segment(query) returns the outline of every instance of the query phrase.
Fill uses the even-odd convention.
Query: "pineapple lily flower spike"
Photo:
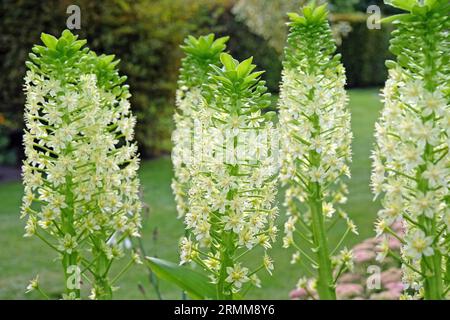
[[[308,270],[310,276],[317,278],[317,291],[320,299],[336,299],[335,284],[341,274],[346,270],[352,268],[351,252],[343,249],[337,257],[332,257],[350,232],[357,234],[356,227],[338,205],[345,203],[347,188],[342,180],[342,176],[350,176],[348,164],[351,160],[351,139],[350,114],[347,108],[347,97],[344,87],[346,81],[344,68],[340,62],[340,56],[335,54],[336,48],[327,18],[326,5],[318,6],[311,4],[303,8],[303,14],[290,13],[290,30],[286,49],[279,105],[282,152],[280,156],[282,164],[280,178],[283,184],[287,186],[285,197],[288,218],[285,227],[284,248],[295,248],[292,264],[303,265],[303,270]],[[342,219],[347,225],[347,229],[334,249],[330,248],[327,232]]]
[[[261,72],[254,72],[255,66],[250,58],[240,63],[227,54],[220,54],[221,66],[211,65],[211,70],[201,92],[195,139],[199,146],[193,157],[193,163],[187,167],[190,179],[188,185],[187,199],[189,208],[184,217],[187,234],[180,242],[181,267],[153,258],[148,258],[147,262],[157,275],[178,285],[192,297],[215,299],[234,299],[242,297],[253,287],[261,287],[261,282],[257,274],[264,269],[271,275],[274,263],[267,253],[275,239],[276,232],[275,219],[279,211],[274,204],[277,191],[277,171],[276,148],[271,146],[276,142],[276,130],[273,123],[273,113],[264,111],[271,103],[265,84],[260,79]],[[247,259],[250,252],[254,252],[251,259]],[[196,271],[186,265],[197,266]]]
[[[376,141],[373,157],[372,188],[376,197],[381,197],[382,207],[376,227],[377,235],[384,240],[380,246],[378,257],[380,261],[389,256],[402,262],[404,289],[403,299],[449,299],[450,283],[450,196],[449,192],[450,170],[450,108],[450,54],[449,39],[450,20],[449,16],[450,4],[447,0],[393,0],[386,3],[408,12],[387,19],[394,22],[396,29],[392,34],[390,51],[397,57],[396,61],[387,61],[389,76],[382,94],[385,105],[376,127]],[[402,248],[400,256],[389,250],[388,237],[395,236],[390,226],[397,221],[403,222],[404,236],[400,237]]]
[[[37,236],[57,253],[64,270],[66,292],[63,299],[81,299],[81,283],[90,283],[92,299],[112,299],[113,286],[122,274],[135,262],[140,262],[138,254],[132,253],[128,264],[115,277],[110,277],[111,265],[125,254],[123,247],[128,238],[138,237],[141,224],[139,191],[137,146],[133,141],[135,118],[131,115],[128,86],[124,84],[126,77],[120,77],[116,67],[119,61],[112,56],[98,55],[84,47],[86,40],[80,40],[66,29],[59,39],[47,34],[41,36],[44,46],[34,46],[27,65],[24,90],[26,94],[24,143],[26,158],[23,165],[23,180],[25,187],[22,210],[22,217],[28,217],[25,236]],[[37,289],[43,293],[36,278],[30,285],[29,289]]]
[[[187,196],[190,177],[189,170],[194,154],[193,146],[194,132],[196,120],[200,118],[202,114],[201,103],[201,93],[203,84],[205,83],[212,65],[218,66],[220,63],[219,55],[225,50],[228,37],[223,37],[215,40],[214,34],[198,37],[189,36],[186,40],[182,48],[186,55],[182,62],[176,97],[176,103],[177,109],[174,116],[175,129],[172,136],[173,147],[172,152],[172,159],[174,170],[174,178],[172,182],[172,188],[177,206],[178,216],[183,218],[189,209]]]

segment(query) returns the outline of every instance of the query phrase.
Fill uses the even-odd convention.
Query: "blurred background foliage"
[[[121,61],[120,67],[121,73],[127,75],[133,96],[131,101],[134,112],[138,118],[136,133],[142,156],[148,158],[171,152],[170,140],[174,99],[179,65],[182,54],[179,46],[187,34],[199,35],[213,32],[231,37],[228,48],[239,60],[253,55],[260,69],[266,70],[264,77],[271,91],[277,94],[281,71],[281,61],[286,29],[286,11],[295,11],[304,0],[114,0],[104,1],[82,0],[0,0],[0,131],[0,164],[13,163],[21,157],[21,134],[24,99],[22,87],[26,59],[33,45],[40,42],[40,32],[58,35],[64,30],[68,15],[65,11],[69,5],[75,4],[81,7],[81,29],[74,32],[87,39],[90,49],[100,53],[115,54]],[[381,0],[329,0],[330,8],[333,13],[332,17],[347,73],[349,87],[381,86],[386,78],[384,62],[389,55],[387,50],[390,28],[384,27],[380,30],[369,30],[366,26],[366,8],[373,3],[385,10]],[[382,11],[387,15],[393,12]]]

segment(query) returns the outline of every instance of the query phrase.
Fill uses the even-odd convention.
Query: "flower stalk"
[[[448,182],[450,178],[450,161],[448,155],[449,119],[449,80],[448,57],[450,53],[448,46],[450,21],[449,16],[450,4],[444,0],[418,2],[414,0],[386,2],[407,12],[390,18],[396,26],[391,43],[391,51],[396,57],[396,61],[388,61],[389,78],[382,93],[385,105],[381,117],[376,126],[376,143],[373,157],[372,189],[376,196],[381,196],[383,208],[378,215],[377,232],[380,237],[389,233],[389,225],[401,220],[405,231],[405,235],[400,259],[403,266],[403,281],[407,289],[404,293],[404,298],[421,298],[429,300],[445,299],[449,296],[445,289],[449,284],[448,272],[450,241],[449,236],[449,203]]]
[[[139,237],[141,203],[139,199],[139,182],[136,174],[139,164],[136,145],[133,141],[133,129],[135,122],[130,110],[128,86],[124,84],[126,77],[119,76],[113,56],[98,55],[83,46],[87,43],[66,30],[59,39],[47,34],[42,34],[43,46],[35,46],[28,62],[24,89],[26,94],[24,143],[26,158],[23,165],[23,180],[25,188],[22,210],[22,217],[28,217],[25,236],[37,236],[58,253],[63,269],[66,288],[63,299],[81,299],[82,277],[92,284],[92,299],[111,299],[113,290],[109,275],[112,263],[124,255],[123,248],[128,238]]]
[[[173,148],[172,151],[172,161],[174,169],[174,178],[172,182],[172,188],[177,205],[178,217],[183,218],[188,210],[188,185],[190,177],[189,167],[192,163],[193,152],[196,152],[192,149],[195,130],[195,120],[200,118],[202,110],[200,105],[202,86],[207,80],[208,74],[211,70],[211,65],[220,65],[219,55],[225,50],[228,37],[223,37],[216,40],[214,34],[210,34],[196,38],[192,36],[187,37],[182,48],[186,55],[183,59],[178,84],[178,89],[176,93],[176,103],[177,109],[174,116],[175,129],[172,135]]]
[[[275,238],[276,231],[275,220],[277,209],[274,205],[277,179],[277,166],[276,155],[271,147],[277,135],[272,120],[273,113],[264,113],[264,109],[270,105],[270,97],[264,84],[260,79],[261,72],[254,72],[255,66],[250,58],[240,63],[227,54],[220,53],[220,66],[211,64],[207,79],[201,88],[194,125],[193,148],[192,158],[186,167],[190,176],[187,182],[188,208],[184,218],[187,234],[181,241],[181,263],[194,262],[207,272],[216,288],[216,299],[234,299],[237,293],[244,294],[252,287],[260,287],[260,281],[256,273],[265,268],[270,274],[274,266],[267,252]],[[263,262],[257,266],[251,263],[244,265],[246,254],[257,247],[262,248],[265,252]]]
[[[335,273],[339,274],[351,267],[351,263],[343,263],[337,258],[331,257],[327,232],[336,224],[335,215],[344,218],[350,230],[356,233],[355,226],[343,211],[334,207],[345,202],[346,186],[341,180],[342,175],[350,176],[348,165],[351,159],[351,147],[350,114],[346,108],[347,98],[344,88],[345,76],[339,55],[334,55],[336,50],[328,20],[326,6],[318,6],[311,4],[303,8],[302,16],[296,13],[290,13],[290,31],[286,49],[279,107],[282,142],[282,163],[281,180],[287,187],[285,204],[287,208],[288,219],[285,225],[284,247],[295,247],[296,251],[292,259],[294,263],[305,258],[317,272],[317,290],[321,299],[336,300],[335,285]],[[335,272],[334,267],[338,267],[339,271]],[[348,257],[342,253],[340,257]]]

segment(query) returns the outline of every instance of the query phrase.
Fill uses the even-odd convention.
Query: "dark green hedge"
[[[391,26],[383,24],[381,29],[369,30],[366,25],[366,21],[359,21],[351,22],[352,30],[347,37],[343,37],[342,44],[338,49],[342,55],[343,59],[343,63],[346,69],[348,87],[357,87],[382,86],[386,80],[387,74],[387,70],[385,66],[386,59],[392,58],[388,50]]]
[[[259,70],[266,71],[261,77],[268,83],[266,84],[270,92],[277,92],[279,89],[279,83],[281,79],[281,73],[282,69],[281,60],[276,50],[269,45],[266,40],[259,36],[252,33],[246,25],[236,20],[233,14],[229,10],[223,12],[220,16],[214,29],[216,33],[222,36],[229,36],[230,38],[227,44],[227,49],[233,56],[235,58],[241,61],[250,57],[253,56],[254,62]]]
[[[150,157],[169,152],[174,100],[179,64],[182,53],[179,47],[186,35],[191,33],[197,36],[211,32],[231,36],[228,46],[229,51],[240,60],[253,56],[259,68],[266,71],[264,77],[271,92],[278,91],[281,69],[280,57],[262,38],[251,33],[245,25],[236,21],[231,13],[232,0],[118,0],[102,1],[80,0],[2,0],[0,4],[0,115],[6,118],[11,128],[16,128],[18,133],[13,136],[12,142],[20,150],[20,131],[23,125],[22,121],[24,100],[22,90],[25,62],[33,44],[39,43],[40,32],[44,32],[59,35],[65,27],[67,7],[72,4],[80,5],[82,12],[82,29],[74,32],[88,40],[89,47],[99,53],[114,54],[121,59],[120,72],[127,75],[132,95],[131,103],[138,120],[136,134],[142,156]],[[353,21],[352,25],[353,31],[343,41],[341,49],[350,87],[383,85],[386,77],[384,62],[387,57],[389,29],[385,27],[381,30],[367,30],[364,21]]]
[[[390,34],[392,26],[383,24],[381,30],[369,30],[366,25],[366,17],[362,14],[358,13],[335,15],[335,21],[347,21],[353,30],[345,37],[343,37],[341,46],[338,47],[338,51],[343,55],[343,63],[346,69],[348,88],[363,87],[383,86],[387,76],[387,70],[385,66],[385,60],[392,58],[388,50]],[[254,56],[254,60],[259,68],[266,71],[263,76],[267,83],[269,90],[276,93],[278,90],[282,67],[280,58],[275,50],[268,46],[265,40],[251,33],[245,25],[235,20],[229,13],[225,13],[218,21],[219,27],[223,29],[223,34],[231,36],[228,47],[234,55],[240,59],[246,58],[250,56]]]
[[[150,157],[169,152],[172,126],[173,103],[180,59],[182,54],[179,46],[187,34],[197,34],[208,33],[229,0],[116,0],[102,1],[80,0],[49,0],[45,1],[27,0],[2,0],[0,4],[0,84],[0,112],[19,130],[23,125],[22,121],[24,97],[21,89],[25,72],[25,62],[33,44],[38,43],[41,32],[58,35],[64,30],[67,18],[66,9],[71,4],[79,5],[82,12],[81,30],[75,33],[88,40],[89,47],[99,53],[114,54],[122,60],[119,66],[121,74],[127,75],[132,95],[131,101],[133,110],[138,119],[136,134],[142,156]]]

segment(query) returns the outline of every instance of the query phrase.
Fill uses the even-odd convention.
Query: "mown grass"
[[[36,238],[22,238],[24,221],[19,220],[19,208],[21,200],[22,187],[19,181],[0,185],[0,299],[36,299],[41,297],[35,293],[28,294],[24,293],[29,280],[39,273],[42,287],[52,297],[57,298],[62,289],[61,267],[59,261],[55,260],[55,254]],[[350,246],[365,238],[373,236],[373,224],[379,204],[373,202],[369,187],[370,167],[369,157],[373,142],[373,128],[381,106],[377,90],[350,90],[350,102],[352,114],[352,125],[354,134],[353,151],[352,178],[349,184],[350,195],[348,203],[345,208],[359,227],[359,237],[353,236],[347,239],[343,245]],[[156,160],[144,162],[140,174],[143,187],[145,201],[150,205],[150,212],[144,223],[142,240],[148,255],[157,255],[162,258],[178,262],[177,246],[179,238],[183,235],[183,225],[176,217],[175,206],[171,192],[170,183],[172,175],[170,159],[165,157]],[[272,255],[276,263],[273,277],[262,276],[263,288],[251,292],[248,297],[252,299],[286,299],[290,291],[303,271],[293,267],[289,264],[291,252],[281,248],[281,236],[272,250]],[[144,298],[155,299],[156,297],[148,279],[148,273],[144,266],[138,266],[131,269],[119,282],[120,289],[115,294],[116,299],[140,299]],[[175,299],[182,297],[180,290],[170,284],[162,282],[159,287],[163,297]],[[344,226],[338,226],[330,236],[330,241],[336,243],[343,231]],[[281,231],[284,220],[283,209],[278,221]],[[139,283],[145,290],[145,296],[138,288]],[[114,272],[119,270],[121,266],[116,266]]]

